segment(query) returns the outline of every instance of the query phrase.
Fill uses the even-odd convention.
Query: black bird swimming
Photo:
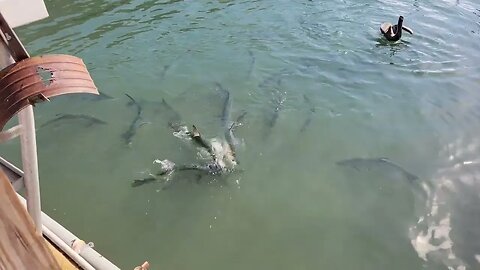
[[[398,24],[396,25],[392,25],[392,24],[388,22],[384,23],[380,26],[380,30],[387,40],[392,41],[399,41],[402,35],[402,30],[404,30],[409,33],[413,35],[413,31],[409,28],[403,25],[404,16],[400,16],[398,20]]]

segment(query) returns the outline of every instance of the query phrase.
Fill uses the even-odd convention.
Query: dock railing
[[[49,16],[42,0],[2,0],[0,4],[0,123],[0,143],[20,136],[20,142],[23,171],[0,156],[0,168],[8,177],[14,188],[17,192],[25,188],[26,199],[19,195],[19,199],[26,207],[35,225],[36,233],[45,237],[53,243],[80,267],[86,270],[115,270],[120,269],[92,248],[91,244],[87,244],[47,215],[41,211],[41,207],[34,114],[33,104],[43,101],[49,101],[50,97],[71,93],[86,93],[99,94],[81,59],[66,55],[44,56],[31,58],[18,38],[6,18],[14,21],[13,25],[18,26]],[[56,76],[71,70],[72,66],[86,82],[82,85],[74,84],[63,76]],[[5,125],[14,115],[18,115],[18,125],[3,131]],[[25,7],[21,14],[13,14],[21,8],[27,6],[41,9],[38,13]],[[146,270],[150,265],[146,262],[135,269]],[[46,71],[50,75],[46,79],[42,77],[41,71]],[[70,65],[70,68],[62,68],[66,65]]]

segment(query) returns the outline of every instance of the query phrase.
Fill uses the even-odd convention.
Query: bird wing
[[[389,30],[391,26],[392,28],[392,24],[390,23],[386,23],[388,22],[381,24],[380,29],[382,33],[382,34],[386,34]]]
[[[403,26],[402,25],[402,29],[409,33],[413,35],[413,32],[409,27]]]

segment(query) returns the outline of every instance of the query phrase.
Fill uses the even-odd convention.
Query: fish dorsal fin
[[[196,126],[194,125],[192,125],[192,133],[194,134],[198,134],[198,130]]]
[[[129,99],[129,103],[128,101],[127,106],[131,106],[135,104],[136,104],[136,102],[134,98],[130,95],[128,93],[124,93],[127,97]]]
[[[201,136],[196,126],[194,125],[192,125],[192,137],[199,137]]]

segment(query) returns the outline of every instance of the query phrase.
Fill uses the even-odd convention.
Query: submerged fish
[[[165,114],[168,119],[168,123],[169,127],[173,129],[174,132],[178,132],[186,125],[182,123],[182,120],[180,115],[170,104],[166,102],[166,100],[162,98],[161,107],[160,109],[165,112]]]
[[[368,170],[378,166],[384,166],[392,169],[400,173],[411,182],[419,179],[419,177],[409,172],[403,168],[387,158],[381,157],[383,158],[358,158],[348,159],[336,162],[337,165],[342,166],[346,166],[351,167],[358,170],[362,169],[366,169]]]
[[[144,184],[150,183],[158,180],[157,178],[153,177],[147,177],[149,178],[138,179],[134,179],[132,183],[131,184],[132,187],[136,187],[140,186]]]
[[[235,122],[232,122],[231,117],[231,111],[232,103],[229,91],[224,88],[218,81],[216,84],[217,89],[223,97],[223,104],[221,116],[221,123],[224,133],[222,139],[218,140],[217,139],[207,140],[202,137],[195,125],[190,133],[192,140],[200,146],[206,149],[210,154],[212,158],[212,162],[206,167],[202,165],[193,167],[198,170],[200,169],[204,171],[211,171],[213,164],[222,171],[229,171],[238,164],[236,156],[236,140],[234,136],[234,131],[236,127],[240,126],[247,112],[244,112],[238,116]]]
[[[291,72],[288,68],[284,68],[277,73],[272,74],[264,79],[260,84],[259,82],[259,86],[261,89],[270,91],[273,89],[279,89],[281,86],[283,77],[291,74]]]
[[[216,160],[216,156],[213,150],[211,143],[202,137],[200,133],[195,125],[192,126],[192,130],[193,131],[189,132],[191,139],[201,147],[202,147],[208,151],[212,157],[213,160]]]
[[[250,50],[248,50],[249,58],[250,56],[250,61],[248,73],[248,77],[250,78],[253,72],[255,65],[256,59],[252,51]]]
[[[168,65],[164,65],[162,71],[161,71],[159,76],[161,81],[162,80],[165,78],[166,74],[170,68],[171,66],[169,63]]]
[[[247,114],[247,111],[243,111],[241,114],[240,113],[232,124],[231,122],[230,128],[232,131],[237,127],[242,126],[244,123],[244,119]]]
[[[53,124],[61,121],[70,120],[68,121],[77,120],[81,120],[84,124],[84,126],[89,127],[95,125],[103,125],[108,123],[104,121],[89,115],[81,114],[57,114],[57,117],[48,121],[40,126],[40,128],[42,128]]]
[[[155,160],[154,164],[155,163],[161,164],[161,169],[156,175],[152,175],[149,177],[141,179],[134,179],[131,185],[132,187],[136,187],[145,184],[153,182],[159,180],[156,176],[161,176],[170,175],[176,171],[195,171],[205,173],[212,175],[220,174],[224,169],[215,162],[211,162],[207,164],[203,165],[197,164],[188,164],[178,165],[173,162],[169,160]],[[165,184],[171,184],[171,180],[166,180]],[[165,185],[162,189],[169,187]]]
[[[205,174],[215,175],[233,171],[233,168],[239,163],[236,159],[235,146],[235,139],[233,133],[234,129],[241,124],[247,112],[241,113],[233,123],[230,118],[232,103],[230,97],[230,92],[224,88],[221,84],[216,83],[217,89],[222,94],[223,100],[223,105],[221,118],[222,126],[224,130],[224,140],[215,140],[217,139],[208,140],[203,137],[195,125],[193,125],[191,130],[186,129],[188,135],[192,141],[202,148],[206,149],[211,156],[210,160],[204,164],[177,164],[168,160],[155,160],[154,163],[160,164],[161,168],[159,172],[144,179],[136,179],[132,182],[132,186],[138,186],[158,180],[155,176],[167,176],[167,178],[173,173],[177,171],[194,171]],[[180,116],[164,99],[161,106],[169,112],[169,126],[174,129],[186,127],[181,122]],[[167,180],[165,184],[171,184],[171,180]],[[197,176],[202,177],[201,174]],[[168,187],[164,185],[164,188]]]
[[[88,101],[96,101],[109,100],[114,98],[102,92],[99,92],[99,95],[95,95],[82,93],[76,94],[72,96],[77,96],[81,97],[81,99]]]
[[[276,124],[279,117],[280,112],[283,108],[283,104],[286,99],[286,92],[283,92],[280,90],[282,85],[282,79],[286,76],[290,75],[291,73],[288,68],[284,68],[277,73],[272,74],[263,80],[258,86],[265,91],[269,91],[272,96],[273,110],[271,117],[267,118],[267,124],[268,128],[265,138],[269,135],[271,130]]]
[[[268,136],[269,135],[271,130],[276,124],[278,120],[280,112],[283,108],[286,97],[284,91],[283,93],[277,90],[273,92],[274,95],[273,100],[274,108],[273,112],[271,116],[267,121],[268,130],[266,135]]]
[[[95,100],[106,100],[113,99],[113,97],[102,92],[101,91]]]
[[[240,125],[240,122],[232,122],[230,118],[231,118],[231,110],[232,104],[230,96],[230,92],[223,87],[217,82],[217,88],[223,93],[224,98],[221,121],[224,132],[225,141],[227,142],[228,147],[226,150],[227,158],[232,165],[236,165],[238,163],[236,159],[236,140],[233,133],[235,127]],[[242,120],[246,116],[246,112],[237,118],[237,121]]]
[[[305,103],[308,105],[308,115],[306,119],[302,125],[300,132],[304,132],[306,129],[311,123],[313,116],[313,115],[315,112],[315,107],[311,100],[305,94],[303,95]]]
[[[130,106],[134,106],[135,108],[136,114],[127,131],[122,134],[122,137],[127,145],[129,145],[132,143],[132,139],[134,135],[135,135],[138,128],[142,125],[141,121],[142,117],[142,108],[138,102],[132,97],[128,94],[124,93],[130,100],[130,102],[126,105]]]

